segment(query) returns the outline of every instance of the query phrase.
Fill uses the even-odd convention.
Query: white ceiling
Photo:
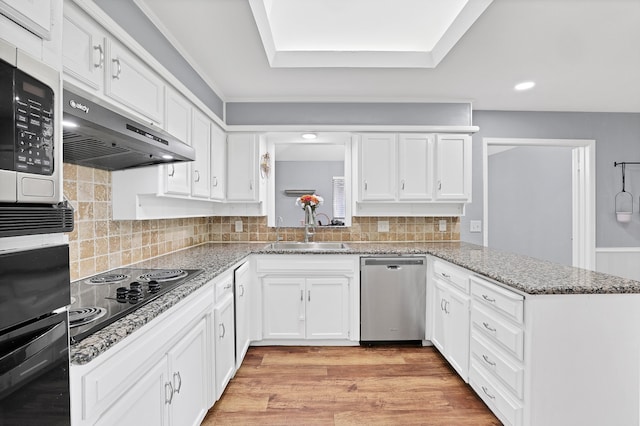
[[[270,66],[295,68],[330,67],[432,68],[437,65],[488,6],[492,0],[333,0],[248,0],[251,8]]]
[[[402,68],[276,68],[270,67],[248,0],[136,0],[191,64],[225,101],[472,101],[475,109],[566,111],[640,112],[640,0],[495,0],[434,69]],[[514,92],[513,85],[524,80],[535,80],[536,88],[525,92]],[[379,28],[398,26],[398,16],[392,14]],[[328,27],[346,25],[338,20],[325,20]],[[408,0],[396,0],[399,9]]]

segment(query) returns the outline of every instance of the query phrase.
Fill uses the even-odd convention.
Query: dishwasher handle
[[[400,266],[420,266],[425,264],[426,260],[424,257],[404,257],[390,258],[377,258],[374,257],[370,258],[361,258],[361,266],[384,266],[388,269],[400,269]]]

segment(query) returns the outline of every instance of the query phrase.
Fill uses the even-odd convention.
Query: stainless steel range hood
[[[195,153],[193,148],[160,129],[149,127],[85,98],[64,90],[63,127],[63,158],[65,162],[107,170],[119,170],[156,164],[184,161],[194,161]]]

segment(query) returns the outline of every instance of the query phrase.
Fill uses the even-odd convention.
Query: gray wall
[[[324,213],[332,220],[332,206],[333,202],[332,181],[333,176],[344,176],[344,163],[339,161],[275,161],[275,188],[276,217],[283,216],[283,226],[301,226],[300,221],[304,219],[302,209],[295,205],[296,197],[285,196],[283,192],[286,189],[315,189],[317,195],[321,196],[324,201],[322,205],[316,209],[316,213]],[[324,226],[327,222],[325,217],[318,217]]]
[[[572,149],[565,147],[525,147],[514,148],[489,156],[488,161],[489,232],[489,247],[530,256],[572,266]]]
[[[627,191],[634,193],[636,212],[629,224],[620,224],[615,220],[614,207],[614,195],[621,190],[621,181],[620,168],[614,168],[613,161],[640,161],[640,113],[526,112],[491,111],[474,111],[474,124],[481,129],[473,137],[473,202],[467,206],[466,213],[461,222],[461,240],[482,245],[482,233],[469,233],[469,220],[482,219],[483,204],[482,195],[482,138],[487,137],[589,139],[596,139],[596,246],[601,247],[640,247],[640,216],[637,212],[638,200],[640,193],[640,166],[627,166]]]
[[[96,4],[101,8],[142,46],[189,89],[208,107],[220,118],[223,119],[224,109],[223,101],[189,64],[138,7],[132,0],[95,0]]]
[[[333,103],[270,102],[228,102],[226,106],[226,116],[227,124],[236,125],[250,124],[269,125],[286,125],[305,124],[328,125],[456,125],[466,126],[471,125],[471,103],[355,103],[351,102]]]

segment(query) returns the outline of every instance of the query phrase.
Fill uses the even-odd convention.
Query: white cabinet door
[[[256,179],[258,167],[257,154],[257,137],[253,134],[229,134],[227,138],[227,194],[226,199],[229,201],[258,201],[257,181]]]
[[[210,189],[210,195],[211,199],[221,201],[225,200],[225,186],[226,164],[226,133],[216,125],[212,125],[211,141],[210,172],[210,178],[211,182]]]
[[[51,36],[52,8],[52,0],[0,0],[0,12],[36,34],[41,38],[49,40]]]
[[[450,287],[448,297],[448,307],[447,318],[448,322],[447,351],[448,360],[461,377],[466,381],[468,380],[469,360],[469,349],[470,343],[469,339],[470,323],[470,297]]]
[[[166,356],[155,365],[126,392],[107,410],[102,414],[95,424],[99,426],[105,426],[120,425],[124,426],[155,425],[168,425],[168,412],[173,394],[171,390],[167,376],[167,365]]]
[[[436,140],[436,199],[441,200],[470,201],[471,197],[471,148],[472,150],[471,137],[468,135],[437,135]]]
[[[73,83],[80,83],[89,91],[102,92],[104,83],[105,67],[105,32],[71,2],[65,2],[64,7],[63,33],[62,40],[62,53],[63,71],[66,77],[71,77]]]
[[[214,310],[215,354],[215,359],[216,397],[216,401],[220,398],[226,386],[233,376],[235,372],[235,357],[234,304],[233,296],[229,294],[221,301],[217,302]]]
[[[433,199],[433,136],[425,134],[400,134],[398,142],[398,175],[399,179],[398,200],[415,201],[427,201]]]
[[[250,331],[249,324],[251,323],[249,303],[250,303],[251,280],[249,263],[247,262],[237,269],[234,274],[235,296],[235,320],[236,342],[236,369],[240,368],[241,365],[250,343]]]
[[[392,201],[396,199],[396,136],[392,134],[363,134],[360,146],[360,162],[359,166],[360,174],[360,201]]]
[[[207,333],[206,320],[202,318],[188,333],[184,338],[180,340],[168,354],[168,362],[170,375],[168,379],[173,389],[173,397],[170,406],[170,425],[185,425],[198,426],[204,418],[208,410],[207,397],[208,374],[210,366],[208,361],[207,344]]]
[[[443,355],[445,354],[446,334],[446,313],[445,309],[446,299],[446,291],[441,283],[436,279],[434,287],[434,299],[432,307],[431,307],[433,315],[432,326],[433,328],[431,337],[431,341],[434,345]]]
[[[152,125],[161,126],[164,113],[164,85],[162,79],[157,75],[144,63],[129,50],[115,40],[107,39],[107,66],[108,72],[105,78],[105,95],[129,108],[138,114],[149,119]]]
[[[470,296],[459,291],[449,284],[436,279],[434,283],[434,297],[432,331],[431,341],[463,379],[467,382],[469,364]]]
[[[165,103],[165,129],[183,142],[190,144],[191,124],[191,105],[182,95],[171,89],[167,88]],[[183,195],[189,195],[191,192],[191,162],[181,162],[160,166],[164,169],[165,183],[165,193]]]
[[[209,119],[202,113],[194,109],[192,117],[192,142],[191,144],[195,151],[195,160],[191,165],[192,179],[191,186],[191,192],[192,196],[202,198],[209,198],[209,171],[210,151],[211,123]]]
[[[342,277],[324,277],[320,278],[306,278],[306,339],[347,339],[349,335],[349,279]]]
[[[266,339],[305,339],[305,304],[304,300],[305,286],[305,279],[300,277],[275,277],[269,276],[262,279],[263,289],[263,337]]]

